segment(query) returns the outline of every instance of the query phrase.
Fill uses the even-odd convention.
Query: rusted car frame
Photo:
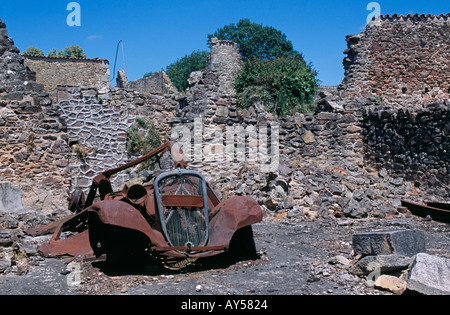
[[[181,150],[175,142],[169,142],[137,159],[114,169],[107,170],[95,177],[85,200],[83,194],[77,193],[73,195],[69,207],[75,214],[62,221],[28,230],[27,234],[36,235],[53,233],[51,240],[40,246],[39,251],[45,257],[67,256],[87,258],[106,256],[106,260],[113,261],[127,259],[138,259],[144,257],[161,257],[178,261],[185,259],[194,260],[226,253],[240,256],[244,258],[255,258],[256,252],[251,225],[262,221],[262,212],[258,203],[251,198],[238,196],[222,201],[200,173],[187,169]],[[122,191],[114,192],[110,180],[111,176],[154,157],[161,158],[165,152],[170,152],[174,160],[175,169],[161,174],[156,178],[153,184],[126,186]],[[64,239],[60,238],[63,231],[71,231],[77,234]]]

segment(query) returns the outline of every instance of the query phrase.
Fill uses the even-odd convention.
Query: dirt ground
[[[197,263],[182,271],[171,271],[159,266],[147,266],[136,269],[111,270],[98,263],[65,264],[66,260],[35,257],[28,273],[20,276],[12,272],[0,277],[0,294],[5,295],[185,295],[193,296],[198,295],[244,295],[248,296],[275,295],[382,295],[391,293],[375,289],[365,278],[350,274],[348,265],[329,263],[333,257],[340,255],[353,260],[352,237],[355,233],[380,230],[417,229],[425,231],[427,253],[450,258],[450,225],[411,216],[386,219],[347,220],[307,222],[287,219],[281,216],[264,219],[261,223],[253,226],[255,241],[261,258],[256,260],[237,262],[230,265],[212,265]]]

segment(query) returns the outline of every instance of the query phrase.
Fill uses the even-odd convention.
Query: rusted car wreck
[[[215,256],[221,254],[234,256],[239,259],[253,259],[257,257],[251,225],[262,221],[262,212],[258,203],[251,198],[238,196],[222,201],[199,172],[187,169],[180,147],[175,142],[169,142],[133,161],[119,167],[105,171],[95,177],[86,199],[82,192],[76,191],[72,196],[69,209],[76,213],[62,221],[28,230],[27,234],[34,235],[53,234],[50,242],[40,245],[39,252],[45,257],[69,256],[86,259],[102,258],[109,262],[136,260],[148,258],[157,259],[167,266],[177,266],[180,262]],[[123,191],[113,191],[110,179],[113,175],[153,158],[160,159],[166,152],[170,152],[174,162],[174,170],[160,174],[151,184],[137,184],[130,187],[124,186]],[[67,231],[75,232],[69,237],[62,239],[61,234]]]

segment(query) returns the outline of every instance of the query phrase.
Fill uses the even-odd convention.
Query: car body
[[[181,150],[175,142],[168,142],[144,156],[117,168],[105,171],[95,177],[87,197],[78,191],[73,194],[69,208],[76,213],[61,222],[29,230],[27,234],[38,235],[54,232],[50,242],[40,245],[39,252],[46,257],[53,257],[66,255],[76,257],[106,257],[107,261],[139,260],[145,257],[158,257],[167,262],[171,261],[172,265],[187,259],[192,260],[224,254],[234,255],[237,259],[256,258],[256,250],[251,226],[261,221],[263,216],[260,205],[252,198],[241,196],[235,196],[223,201],[219,197],[199,172],[186,169],[186,163],[183,159]],[[111,176],[154,157],[161,158],[168,150],[172,154],[175,168],[171,171],[161,173],[151,184],[136,184],[129,187],[125,185],[122,191],[113,191],[110,180]],[[62,231],[77,232],[72,236],[61,240]]]

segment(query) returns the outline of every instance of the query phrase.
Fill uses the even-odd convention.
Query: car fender
[[[99,224],[97,218],[103,223],[101,224],[121,227],[127,229],[138,231],[146,235],[152,245],[159,246],[167,246],[164,236],[159,231],[153,230],[140,211],[129,204],[125,202],[117,200],[107,200],[103,201],[100,201],[94,204],[88,209],[89,215],[89,230],[93,232],[97,231],[98,227],[92,225]],[[93,240],[91,238],[91,245],[94,248]]]
[[[263,217],[261,208],[257,202],[252,198],[240,196],[234,196],[218,204],[212,211],[213,217],[210,222],[210,232],[208,246],[215,246],[226,245],[228,246],[235,232],[244,227],[261,222]]]

